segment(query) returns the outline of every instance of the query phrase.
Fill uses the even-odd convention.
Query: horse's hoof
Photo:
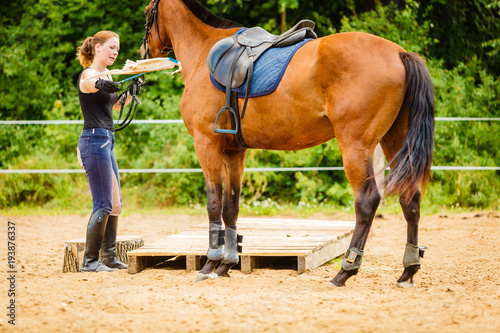
[[[400,288],[411,288],[416,286],[417,285],[413,282],[405,281],[401,281],[403,282],[397,282],[396,286]]]
[[[201,273],[198,274],[195,282],[200,282],[209,279],[215,279],[219,276],[214,272],[212,272],[207,274]]]
[[[328,282],[327,285],[329,287],[334,287],[336,288],[345,287],[345,285],[342,285],[338,284],[333,280],[332,280]]]

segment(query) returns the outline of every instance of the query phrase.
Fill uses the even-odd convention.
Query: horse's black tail
[[[398,193],[401,199],[408,201],[412,198],[420,183],[423,189],[425,189],[429,180],[430,176],[433,153],[434,137],[434,90],[429,73],[423,62],[417,54],[408,52],[404,52],[399,54],[406,70],[407,86],[405,101],[408,111],[408,132],[402,147],[396,154],[390,163],[391,171],[386,181],[386,194],[393,194]]]

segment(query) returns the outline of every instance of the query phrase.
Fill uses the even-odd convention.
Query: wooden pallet
[[[355,223],[348,221],[328,221],[308,220],[240,218],[237,224],[237,233],[244,236],[242,244],[243,251],[240,255],[240,263],[232,269],[240,269],[245,273],[250,273],[254,268],[290,266],[301,273],[309,269],[313,269],[346,252],[351,239]],[[209,245],[208,222],[180,233],[168,236],[153,243],[132,251],[128,252],[128,273],[137,273],[149,267],[185,267],[187,271],[200,270],[206,259],[206,253]]]

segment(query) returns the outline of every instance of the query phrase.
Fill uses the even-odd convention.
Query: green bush
[[[0,89],[0,118],[8,119],[81,119],[75,83],[81,67],[74,59],[77,41],[102,29],[116,30],[121,36],[121,52],[116,69],[127,59],[139,59],[137,51],[143,36],[145,18],[142,12],[148,1],[136,0],[126,3],[67,1],[30,0],[23,3],[22,10],[2,11],[0,41],[0,71],[2,82],[7,82]],[[470,57],[448,69],[445,60],[430,57],[441,42],[434,38],[437,21],[432,23],[432,6],[423,6],[421,1],[406,1],[406,6],[381,5],[379,1],[369,2],[352,1],[335,3],[296,1],[288,13],[298,13],[304,8],[318,23],[318,28],[323,34],[338,31],[366,31],[400,44],[409,51],[420,53],[426,59],[436,92],[436,117],[500,117],[500,79],[486,69],[485,64],[495,67],[497,39],[483,43],[492,58]],[[318,172],[303,171],[299,172],[246,172],[243,179],[242,210],[258,214],[274,213],[293,205],[304,207],[352,207],[352,192],[343,171]],[[0,126],[0,169],[78,169],[76,147],[81,127],[73,125],[55,126]],[[116,135],[116,155],[120,169],[179,168],[200,168],[191,138],[183,124],[132,125]],[[91,209],[89,189],[84,174],[0,174],[0,209],[28,206],[44,206],[55,210],[73,207],[86,211]],[[435,134],[436,142],[433,165],[444,166],[499,166],[500,157],[499,122],[437,122]],[[142,208],[187,205],[195,208],[205,205],[205,183],[202,173],[122,173],[121,177],[124,205]],[[424,203],[432,205],[459,207],[500,208],[500,171],[434,171]],[[179,104],[184,85],[179,75],[171,76],[164,71],[149,74],[139,97],[142,102],[135,119],[180,119]],[[342,166],[342,158],[336,140],[305,150],[292,152],[248,150],[246,168],[279,167]],[[263,16],[258,5],[240,14],[256,20],[278,33],[279,17],[269,17],[269,10],[277,5],[277,1],[268,1],[264,7],[268,11]],[[234,4],[228,1],[210,0],[210,7],[229,13]],[[333,27],[331,12],[343,18],[338,28]],[[140,13],[125,20],[115,13]],[[239,7],[248,9],[250,1],[237,1]],[[103,22],[103,15],[110,19]],[[398,202],[390,199],[391,205]]]

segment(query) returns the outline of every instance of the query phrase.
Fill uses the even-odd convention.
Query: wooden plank
[[[331,260],[345,253],[347,250],[352,237],[353,236],[349,236],[343,238],[336,242],[332,242],[329,244],[315,250],[309,254],[305,256],[298,256],[298,273],[300,274],[318,267]]]
[[[147,268],[152,267],[166,260],[173,255],[165,255],[164,251],[162,254],[154,255],[143,256],[139,255],[130,255],[130,251],[128,254],[129,265],[128,263],[128,273],[133,274],[138,273]]]

